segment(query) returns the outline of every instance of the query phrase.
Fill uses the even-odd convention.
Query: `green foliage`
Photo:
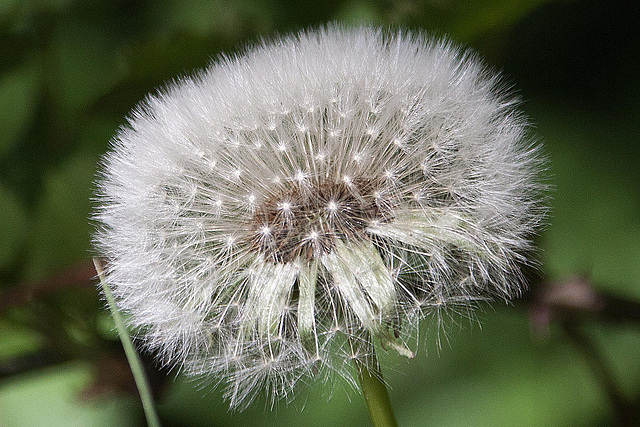
[[[2,227],[0,227],[0,268],[6,267],[15,260],[15,258],[19,253],[25,241],[26,225],[26,221],[24,209],[11,193],[0,185],[0,218],[2,218]]]
[[[76,362],[32,373],[17,380],[11,380],[0,385],[0,409],[3,426],[20,427],[46,426],[51,427],[114,427],[130,427],[141,426],[143,418],[135,398],[112,397],[99,402],[81,401],[80,391],[91,381],[92,368],[85,363]]]
[[[640,156],[640,148],[634,141],[628,130],[638,126],[638,121],[633,117],[606,119],[576,112],[559,114],[553,107],[544,104],[531,109],[538,125],[538,134],[546,141],[546,150],[550,158],[550,171],[554,181],[552,221],[548,230],[542,237],[544,268],[550,276],[557,279],[578,273],[588,274],[602,288],[640,300],[640,173],[635,164]]]
[[[33,119],[38,102],[40,77],[37,64],[32,62],[20,66],[16,69],[10,71],[0,77],[0,97],[3,101],[3,108],[5,112],[3,118],[0,122],[0,156],[10,149],[17,139],[23,136],[29,125]]]

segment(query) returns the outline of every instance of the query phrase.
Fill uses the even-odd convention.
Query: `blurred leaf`
[[[0,76],[0,96],[2,113],[0,121],[0,157],[7,151],[11,149],[16,140],[23,135],[33,118],[38,103],[40,86],[40,71],[38,65],[35,61],[26,63],[4,75]]]
[[[73,4],[74,0],[25,0],[22,2],[34,11],[58,11],[68,7]]]
[[[596,285],[618,294],[625,294],[640,301],[640,173],[635,164],[640,154],[640,148],[633,141],[634,135],[627,132],[634,122],[601,118],[594,118],[582,113],[531,105],[537,126],[536,133],[545,141],[545,150],[550,156],[550,165],[553,182],[551,224],[542,236],[545,272],[556,279],[580,273],[589,274]]]
[[[390,386],[390,394],[394,409],[402,426],[524,426],[596,425],[608,411],[606,399],[588,367],[572,347],[565,345],[554,329],[551,341],[541,343],[531,339],[527,315],[516,308],[495,306],[490,313],[479,314],[482,327],[471,325],[468,319],[454,318],[445,331],[427,327],[428,320],[423,323],[417,357],[410,361],[383,351],[383,373]],[[321,378],[312,379],[301,385],[299,394],[288,407],[283,401],[273,410],[262,400],[255,401],[244,413],[230,413],[219,389],[210,392],[210,386],[202,389],[201,382],[179,376],[161,402],[160,408],[165,420],[176,425],[207,426],[214,420],[221,425],[258,426],[303,425],[308,427],[368,425],[368,419],[365,405],[360,393],[339,380],[324,384]],[[592,331],[603,337],[601,344],[615,367],[615,373],[625,373],[625,387],[633,391],[640,378],[640,366],[636,362],[637,352],[631,351],[640,345],[639,331],[629,330],[613,338],[605,327]],[[443,348],[437,348],[436,334],[443,334]]]
[[[42,195],[35,207],[35,213],[29,239],[30,252],[26,260],[25,279],[35,280],[71,264],[81,259],[90,257],[90,236],[92,229],[89,221],[96,169],[100,156],[105,150],[121,119],[105,117],[94,117],[78,130],[79,148],[53,170],[48,171],[45,175]]]
[[[81,154],[74,155],[61,164],[58,169],[47,176],[45,180],[43,199],[38,204],[30,237],[30,244],[31,252],[26,274],[31,279],[36,279],[61,268],[75,261],[89,256],[90,227],[88,223],[88,217],[90,209],[91,186],[97,158]]]
[[[11,261],[21,248],[26,239],[26,215],[22,207],[12,194],[5,189],[0,184],[0,217],[2,221],[0,225],[0,268],[4,267]]]
[[[201,37],[214,34],[220,37],[237,39],[248,27],[253,34],[266,31],[270,28],[277,8],[273,2],[258,0],[211,1],[207,0],[162,0],[159,7],[149,8],[157,32],[168,34],[188,33]]]
[[[0,387],[0,426],[21,427],[43,426],[52,427],[102,427],[124,427],[141,425],[142,414],[135,398],[112,398],[98,402],[83,402],[79,400],[80,391],[90,383],[91,373],[86,364],[74,363],[54,368],[50,368],[28,375],[23,375],[22,378],[5,382]]]
[[[481,0],[462,1],[446,0],[423,1],[419,0],[403,0],[391,2],[381,0],[370,2],[353,0],[338,3],[337,13],[330,18],[357,23],[364,22],[383,23],[412,28],[440,35],[445,35],[455,40],[466,43],[475,42],[480,36],[505,29],[517,22],[533,10],[540,6],[554,0],[530,0],[511,2],[500,0],[485,1]]]
[[[120,54],[117,34],[110,33],[106,29],[93,26],[83,23],[74,23],[58,28],[51,40],[50,62],[48,66],[51,71],[49,83],[51,92],[58,107],[66,119],[73,120],[74,115],[86,108],[93,102],[113,88],[126,74],[126,63]]]
[[[514,24],[523,17],[541,5],[550,2],[550,0],[527,0],[515,1],[493,0],[489,1],[483,0],[464,1],[463,2],[451,1],[445,3],[451,6],[451,10],[453,18],[447,30],[451,33],[455,35],[457,39],[464,41],[470,41],[488,31],[489,30],[502,29]]]
[[[24,327],[19,327],[5,321],[0,320],[0,341],[2,344],[0,347],[0,360],[21,355],[26,354],[35,350],[42,346],[42,338],[35,332]]]
[[[354,24],[378,24],[382,23],[383,19],[378,9],[370,2],[357,0],[355,1],[344,2],[338,10],[336,15],[340,22],[344,22]]]
[[[204,40],[193,35],[185,34],[180,34],[172,37],[165,37],[151,38],[143,43],[130,46],[127,53],[131,77],[134,81],[134,87],[125,86],[124,91],[137,93],[136,99],[129,101],[130,105],[141,100],[146,93],[155,89],[169,79],[181,75],[191,73],[195,67],[200,68],[206,66],[215,50],[215,38]],[[127,99],[127,94],[117,89],[115,95]],[[143,84],[144,89],[142,93],[136,86]]]
[[[242,412],[230,412],[228,401],[222,398],[224,384],[214,391],[210,385],[203,389],[202,382],[179,375],[172,383],[163,400],[159,401],[159,410],[164,420],[171,425],[187,424],[191,427],[208,427],[215,421],[217,425],[250,427],[287,426],[321,427],[328,426],[337,427],[366,426],[370,424],[366,405],[359,392],[339,381],[340,386],[332,390],[332,384],[323,384],[320,379],[309,380],[307,384],[301,384],[299,395],[289,404],[280,401],[275,408],[271,408],[265,400],[260,398]]]
[[[184,0],[182,1],[170,0],[161,1],[162,7],[154,8],[150,10],[157,31],[165,33],[190,33],[201,37],[206,35],[217,29],[219,23],[224,17],[225,6],[224,2],[213,2],[205,0]]]
[[[4,23],[6,20],[10,19],[10,14],[15,11],[21,0],[2,0],[0,3],[0,23]]]
[[[459,323],[439,332],[448,336],[441,349],[436,348],[434,334],[439,331],[424,328],[428,354],[421,354],[401,368],[386,377],[397,391],[391,395],[401,425],[412,426],[436,425],[449,426],[552,426],[603,425],[597,421],[608,411],[607,402],[602,390],[587,366],[571,346],[567,345],[553,328],[551,340],[543,343],[532,339],[529,322],[525,313],[512,307],[500,307],[495,304],[490,313],[478,314],[483,327],[469,325],[468,321],[458,319]],[[640,335],[637,331],[624,342],[607,342],[620,364],[621,372],[629,373],[634,380],[640,373],[640,366],[636,363],[620,357],[622,352],[640,345]]]

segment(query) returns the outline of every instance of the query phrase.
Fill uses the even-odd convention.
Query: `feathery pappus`
[[[524,287],[521,269],[543,214],[538,176],[541,163],[516,101],[477,58],[450,43],[414,33],[330,26],[256,44],[237,56],[221,58],[195,76],[181,78],[140,104],[113,140],[98,182],[96,249],[108,260],[107,282],[146,347],[168,365],[224,384],[232,406],[241,408],[263,389],[274,399],[290,396],[297,381],[311,375],[350,374],[353,359],[367,363],[375,344],[413,358],[408,341],[420,320],[445,306],[466,306],[482,300],[515,298]]]

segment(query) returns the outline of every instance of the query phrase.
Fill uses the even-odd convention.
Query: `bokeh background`
[[[141,1],[53,0],[1,0],[0,5],[0,426],[144,426],[144,416],[114,328],[96,289],[90,257],[90,202],[98,160],[127,113],[149,92],[176,77],[206,66],[220,53],[240,52],[244,43],[332,21],[389,25],[421,30],[448,37],[479,52],[490,66],[501,70],[518,91],[550,164],[547,172],[552,210],[548,225],[539,238],[541,271],[531,276],[531,292],[513,305],[485,307],[473,321],[451,315],[441,329],[436,322],[425,321],[417,358],[409,361],[383,353],[385,375],[401,426],[569,426],[636,425],[640,398],[640,45],[640,16],[633,0],[519,1],[497,0],[362,1],[178,0]],[[293,403],[270,408],[261,400],[243,413],[230,413],[219,391],[190,382],[176,373],[166,373],[147,360],[163,424],[167,426],[368,426],[366,404],[358,392],[339,382],[328,386],[310,380]]]

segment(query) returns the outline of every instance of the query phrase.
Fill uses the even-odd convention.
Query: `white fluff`
[[[464,53],[449,43],[406,32],[389,33],[373,28],[348,29],[335,26],[261,43],[237,57],[220,59],[195,77],[181,79],[139,106],[113,141],[99,183],[97,248],[108,260],[107,282],[146,344],[166,364],[225,383],[232,406],[245,406],[261,389],[275,398],[289,396],[299,378],[335,371],[348,376],[350,359],[357,358],[366,363],[376,341],[411,358],[413,354],[404,342],[414,333],[417,321],[439,307],[496,298],[507,300],[522,292],[521,265],[542,215],[536,174],[540,163],[526,136],[526,121],[514,108],[515,102],[472,54]]]

